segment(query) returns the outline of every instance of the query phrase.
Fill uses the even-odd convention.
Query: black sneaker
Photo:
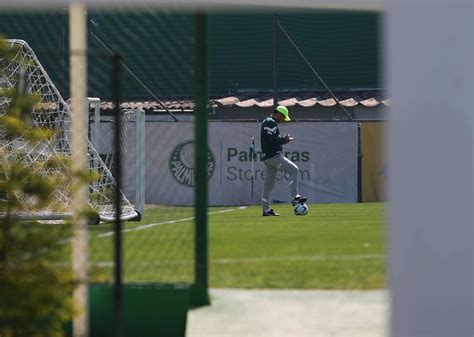
[[[281,215],[275,212],[273,211],[275,210],[271,209],[267,211],[263,211],[262,217],[263,216],[279,216]]]
[[[292,206],[294,206],[299,203],[305,203],[307,201],[307,197],[304,197],[300,195],[295,196],[292,200]]]

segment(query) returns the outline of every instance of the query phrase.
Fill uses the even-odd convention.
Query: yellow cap
[[[285,118],[284,117],[284,121],[290,121],[289,114],[289,113],[288,109],[284,106],[279,105],[281,106],[279,106],[274,110],[280,112]]]

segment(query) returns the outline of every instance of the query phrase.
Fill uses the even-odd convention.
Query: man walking
[[[262,197],[262,202],[263,216],[280,216],[270,208],[269,201],[270,194],[275,184],[276,176],[279,169],[289,174],[290,178],[289,186],[290,188],[292,205],[299,203],[304,203],[308,198],[298,195],[298,178],[299,170],[298,166],[284,156],[283,157],[282,146],[293,140],[289,133],[282,137],[277,124],[283,121],[290,121],[288,109],[284,106],[278,106],[271,115],[264,119],[261,126],[261,145],[263,162],[265,165],[266,175]]]

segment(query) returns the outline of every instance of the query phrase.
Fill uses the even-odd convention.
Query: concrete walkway
[[[253,290],[231,289],[210,289],[212,306],[195,309],[188,312],[187,337],[342,337],[387,337],[388,322],[389,294],[388,290],[364,291],[289,290]]]

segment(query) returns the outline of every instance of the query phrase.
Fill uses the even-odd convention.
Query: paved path
[[[288,290],[253,290],[231,289],[210,289],[212,306],[192,310],[188,312],[187,337],[342,337],[387,337],[388,319],[388,306],[389,294],[387,290],[365,291]]]

